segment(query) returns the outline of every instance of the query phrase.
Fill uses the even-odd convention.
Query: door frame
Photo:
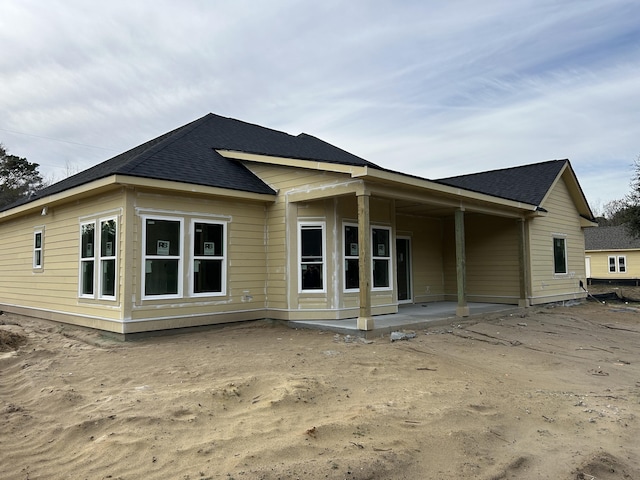
[[[413,303],[414,300],[413,295],[413,284],[412,251],[412,240],[410,236],[396,236],[396,256],[395,260],[396,268],[396,296],[398,293],[398,281],[400,277],[399,266],[399,262],[397,257],[399,253],[399,250],[397,246],[398,241],[407,241],[407,257],[406,266],[407,264],[406,278],[408,286],[408,298],[404,300],[397,300],[399,304]]]

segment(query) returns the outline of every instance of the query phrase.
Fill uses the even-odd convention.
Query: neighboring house
[[[569,161],[559,160],[434,181],[385,169],[307,134],[295,136],[229,118],[210,114],[44,189],[32,198],[0,210],[0,309],[124,334],[165,329],[265,318],[286,320],[357,318],[360,330],[373,329],[375,315],[394,313],[402,303],[456,300],[458,316],[469,315],[468,301],[495,302],[525,306],[585,297],[578,283],[585,278],[583,229],[596,224]]]
[[[640,239],[630,234],[625,225],[620,226],[602,227],[585,230],[585,265],[587,279],[596,283],[600,281],[630,281],[640,279]]]

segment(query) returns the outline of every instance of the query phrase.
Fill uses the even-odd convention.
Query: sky
[[[0,0],[0,141],[10,153],[40,165],[39,169],[47,181],[58,181],[211,112],[294,134],[308,133],[386,168],[434,179],[568,157],[594,213],[598,214],[605,203],[627,195],[640,149],[640,4],[637,0],[352,0],[348,1],[238,0],[115,0],[89,2],[85,0]]]

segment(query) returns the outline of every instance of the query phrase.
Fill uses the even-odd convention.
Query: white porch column
[[[456,254],[457,291],[457,302],[456,315],[460,317],[467,317],[470,313],[467,302],[466,285],[466,260],[465,241],[464,218],[464,209],[459,209],[455,211],[455,232]]]
[[[357,328],[360,330],[373,330],[374,324],[371,312],[371,283],[372,279],[371,266],[371,259],[370,216],[369,210],[370,196],[368,192],[357,194],[358,216],[359,275],[359,315],[357,319]]]

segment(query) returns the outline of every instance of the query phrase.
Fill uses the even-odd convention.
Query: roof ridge
[[[517,166],[500,168],[489,170],[482,171],[466,174],[464,174],[436,179],[436,181],[441,181],[459,178],[464,177],[469,177],[477,175],[482,175],[496,173],[498,172],[511,171],[523,168],[538,166],[559,162],[565,163],[569,162],[569,159],[554,159],[540,162],[536,162]]]
[[[204,116],[150,140],[144,144],[140,145],[129,150],[120,155],[124,155],[129,152],[147,144],[152,144],[141,152],[128,161],[117,170],[121,173],[125,173],[132,170],[146,161],[150,156],[163,150],[198,127],[214,114],[210,113]],[[154,141],[163,136],[166,137],[156,143]]]

